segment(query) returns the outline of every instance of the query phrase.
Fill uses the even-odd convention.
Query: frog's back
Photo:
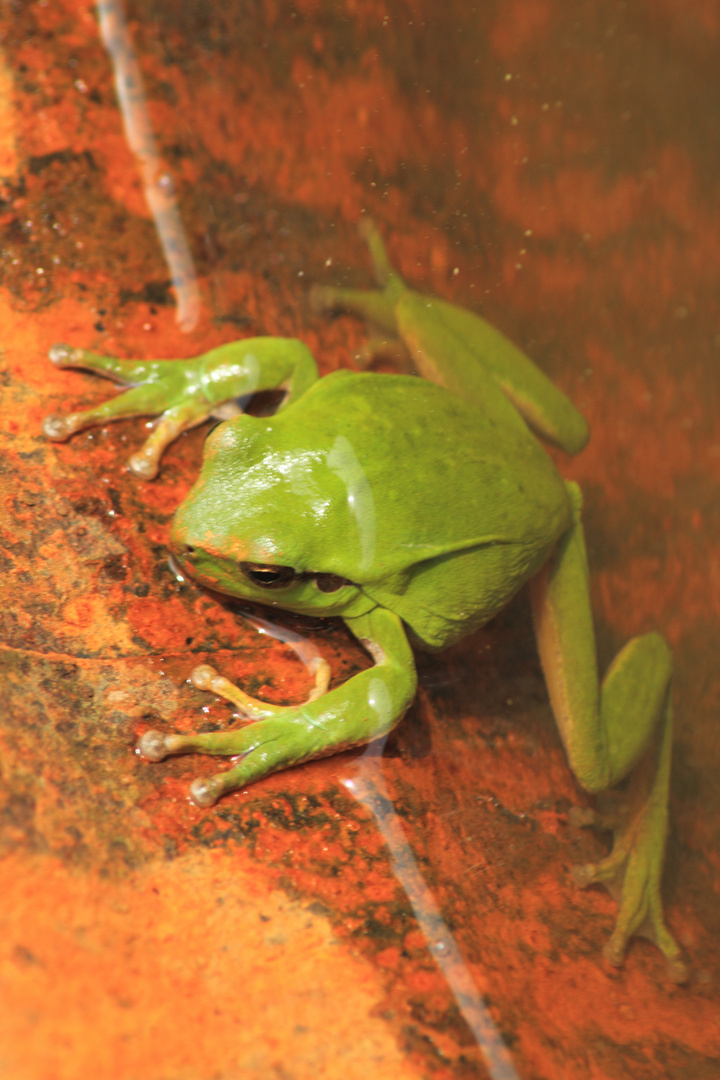
[[[570,522],[570,511],[564,484],[546,453],[508,402],[512,421],[494,399],[481,410],[427,380],[405,376],[339,372],[318,382],[300,401],[304,422],[322,444],[345,445],[367,482],[364,490],[373,494],[365,514],[372,514],[375,542],[359,583],[377,602],[397,612],[428,647],[444,647],[493,616],[545,561],[557,539]]]

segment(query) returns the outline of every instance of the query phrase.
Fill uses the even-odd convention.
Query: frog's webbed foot
[[[49,352],[50,359],[58,368],[78,368],[92,371],[129,388],[112,399],[92,409],[68,414],[47,416],[43,423],[44,435],[54,441],[64,441],[80,430],[112,421],[146,415],[161,414],[143,447],[128,460],[131,470],[144,479],[152,479],[157,475],[160,459],[166,447],[184,431],[201,423],[210,415],[212,408],[200,389],[186,374],[190,365],[175,361],[141,361],[116,359],[58,343]]]
[[[204,733],[189,735],[166,735],[154,730],[145,732],[138,744],[138,751],[150,761],[160,761],[169,756],[195,752],[216,756],[239,757],[240,761],[230,769],[206,778],[198,778],[190,784],[190,796],[197,806],[210,807],[224,794],[244,786],[277,769],[287,767],[316,756],[307,723],[300,708],[276,709],[264,719],[253,722],[236,731]]]
[[[571,766],[582,787],[615,807],[601,826],[610,827],[615,838],[611,854],[600,862],[576,868],[573,878],[581,886],[602,882],[620,905],[616,925],[604,952],[608,962],[621,965],[629,941],[635,933],[649,938],[665,954],[671,979],[682,981],[688,976],[680,949],[664,923],[660,890],[667,826],[672,734],[671,694],[673,663],[669,647],[662,636],[652,632],[631,639],[616,656],[600,685],[598,678],[593,624],[589,598],[587,562],[580,515],[581,497],[575,485],[567,484],[573,511],[573,522],[546,567],[533,581],[531,588],[536,635],[551,700]],[[627,809],[618,814],[619,798]]]
[[[166,735],[156,730],[146,731],[138,742],[138,751],[149,760],[158,762],[169,756],[197,751],[209,754],[225,756],[247,755],[239,766],[209,778],[198,778],[190,785],[190,796],[197,805],[203,807],[211,806],[224,794],[248,783],[272,769],[275,763],[292,764],[308,755],[293,753],[293,739],[298,742],[302,727],[302,705],[286,706],[273,705],[250,696],[215,670],[212,666],[206,664],[195,667],[189,679],[196,688],[212,693],[233,703],[250,723],[239,731],[190,735]],[[331,668],[327,661],[317,656],[309,666],[316,680],[305,705],[317,700],[327,692],[331,676]]]
[[[666,821],[666,808],[647,798],[638,805],[637,800],[621,814],[615,806],[608,815],[587,811],[571,814],[572,824],[613,830],[614,841],[611,853],[599,862],[574,866],[572,873],[574,883],[583,889],[593,884],[602,884],[617,902],[619,908],[614,929],[604,948],[605,960],[615,968],[622,965],[630,939],[635,935],[646,937],[660,949],[666,958],[669,976],[674,982],[681,983],[687,980],[689,972],[681,954],[681,950],[665,924],[661,896],[661,883]]]
[[[376,663],[329,690],[330,666],[318,656],[309,665],[316,682],[303,705],[275,706],[248,696],[206,664],[196,668],[191,677],[195,685],[229,699],[249,721],[237,730],[186,735],[145,732],[137,749],[151,760],[161,760],[168,755],[192,752],[238,758],[231,768],[208,779],[196,780],[191,786],[190,795],[199,806],[211,806],[221,795],[244,786],[272,772],[367,743],[387,733],[400,720],[415,694],[417,679],[411,650],[400,618],[383,608],[374,608],[370,613],[352,618],[352,632],[365,644]]]

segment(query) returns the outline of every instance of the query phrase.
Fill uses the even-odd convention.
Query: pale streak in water
[[[322,654],[312,641],[300,634],[287,628],[271,622],[258,616],[242,613],[242,617],[259,631],[289,646],[295,653],[309,672],[314,673],[316,662],[322,659]]]
[[[316,647],[312,641],[299,633],[256,615],[241,612],[242,618],[253,626],[259,633],[263,633],[287,645],[293,650],[309,673],[315,675],[318,661],[323,659],[321,651]],[[168,565],[177,581],[186,582],[190,580],[179,567],[171,554],[168,558]]]
[[[395,875],[407,894],[417,921],[426,939],[430,951],[449,985],[459,1010],[475,1037],[491,1080],[519,1080],[508,1050],[463,958],[456,941],[445,921],[422,875],[386,789],[381,767],[384,738],[370,744],[365,752],[353,765],[355,776],[340,781],[348,792],[372,813],[389,850]]]
[[[113,64],[116,89],[128,143],[137,160],[143,183],[145,197],[154,220],[177,299],[176,321],[183,331],[189,332],[197,325],[200,308],[200,295],[193,261],[177,206],[172,178],[163,170],[146,104],[143,82],[126,23],[122,0],[96,0],[101,36]]]

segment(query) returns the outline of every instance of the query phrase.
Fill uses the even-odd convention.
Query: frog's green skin
[[[619,965],[631,935],[640,932],[658,943],[678,981],[686,975],[677,945],[665,927],[659,890],[666,834],[671,737],[670,692],[673,660],[663,638],[653,633],[629,641],[599,684],[578,487],[564,483],[528,427],[573,454],[587,440],[587,424],[564,395],[500,333],[469,312],[408,290],[389,266],[378,233],[369,225],[366,234],[382,291],[319,290],[319,305],[349,309],[402,336],[425,380],[403,375],[339,372],[319,380],[313,357],[299,341],[264,337],[239,341],[188,361],[120,361],[59,345],[50,354],[56,364],[92,369],[134,387],[96,410],[46,421],[46,434],[59,440],[92,423],[166,410],[142,452],[130,462],[141,475],[154,476],[162,450],[182,430],[202,421],[224,403],[255,390],[283,386],[288,392],[281,408],[269,419],[240,415],[218,426],[206,441],[202,472],[173,519],[171,545],[176,562],[196,581],[223,593],[301,613],[341,616],[377,663],[329,691],[327,665],[319,664],[315,690],[301,706],[277,707],[250,698],[206,665],[193,673],[194,684],[229,698],[252,721],[240,730],[185,736],[148,732],[139,747],[152,760],[189,751],[241,757],[233,768],[191,785],[192,798],[202,806],[277,769],[382,736],[398,722],[415,694],[416,673],[408,638],[429,648],[444,648],[488,621],[529,580],[539,650],[558,727],[574,774],[587,792],[602,792],[632,773],[629,813],[616,832],[610,857],[575,870],[579,884],[603,881],[619,899],[619,916],[605,955]]]

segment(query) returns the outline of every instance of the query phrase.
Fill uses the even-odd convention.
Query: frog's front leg
[[[660,891],[667,827],[671,742],[672,738],[671,705],[672,656],[663,638],[654,632],[633,639],[621,650],[599,686],[590,600],[587,564],[580,514],[582,499],[576,484],[567,484],[574,509],[574,523],[562,539],[552,559],[532,584],[533,613],[540,654],[555,718],[573,771],[585,790],[600,794],[633,772],[628,793],[628,807],[620,824],[615,823],[612,854],[598,863],[576,868],[574,877],[581,886],[602,881],[620,903],[615,929],[604,950],[609,963],[621,965],[629,940],[635,933],[651,938],[666,956],[671,977],[680,983],[688,977],[679,948],[665,925]]]
[[[92,409],[63,416],[47,416],[42,427],[46,436],[55,441],[63,441],[82,429],[120,419],[160,414],[160,418],[142,448],[132,456],[129,463],[132,470],[144,479],[153,479],[157,474],[162,453],[182,432],[200,424],[226,402],[263,390],[286,386],[287,394],[283,406],[299,396],[317,379],[317,368],[310,352],[299,340],[263,337],[231,342],[194,358],[182,360],[121,360],[63,344],[54,345],[49,357],[57,367],[90,370],[130,389]]]
[[[237,731],[191,735],[165,735],[157,731],[145,732],[137,748],[151,760],[158,761],[170,755],[194,752],[227,757],[241,756],[241,760],[232,768],[207,779],[197,779],[191,784],[190,795],[198,806],[211,806],[224,794],[247,785],[267,774],[313,758],[325,756],[353,746],[365,744],[387,733],[401,718],[414,696],[417,680],[413,656],[400,619],[386,609],[378,608],[366,615],[346,620],[348,626],[375,658],[376,664],[331,691],[318,696],[327,672],[321,667],[316,676],[316,686],[308,701],[300,706],[276,706],[251,698],[209,669],[199,675],[199,685],[233,701],[251,721]]]

